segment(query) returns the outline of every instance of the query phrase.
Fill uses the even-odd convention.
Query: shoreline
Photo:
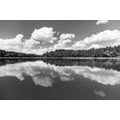
[[[120,59],[120,57],[0,57],[0,59],[92,59],[90,60],[95,59]]]

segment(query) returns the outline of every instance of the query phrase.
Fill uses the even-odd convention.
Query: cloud
[[[70,39],[66,39],[68,40],[60,41],[56,44],[55,44],[53,48],[54,50],[59,49],[63,49],[67,48],[67,44],[71,43],[71,40]]]
[[[18,34],[15,38],[7,39],[0,39],[0,49],[10,51],[20,52],[21,51],[24,44],[23,41],[23,37],[25,37],[21,34]]]
[[[95,48],[93,49],[98,49],[104,47],[97,44],[93,44],[88,48],[90,49]]]
[[[96,23],[96,25],[105,24],[109,22],[109,20],[98,20]]]
[[[29,39],[25,39],[24,36],[25,35],[20,34],[16,35],[16,37],[15,38],[5,39],[0,39],[0,49],[9,51],[20,52],[27,53],[38,54],[40,55],[47,52],[56,50],[57,49],[64,49],[68,47],[72,42],[75,37],[75,34],[68,33],[64,33],[59,36],[57,35],[59,35],[57,31],[54,31],[52,27],[41,27],[43,28],[36,29],[31,33],[31,37]]]
[[[53,31],[53,28],[51,27],[42,27],[44,28],[36,29],[34,30],[31,36],[31,38],[37,41],[42,42],[48,42],[52,43],[56,40],[58,39],[55,37],[54,38],[54,34],[57,32]]]
[[[93,47],[97,48],[101,47],[114,46],[120,45],[120,31],[118,30],[106,30],[99,33],[95,34],[94,34],[89,37],[87,37],[82,40],[76,41],[77,42],[73,45],[72,46],[71,48],[74,49],[89,49]]]
[[[15,39],[21,42],[21,40],[23,40],[24,35],[20,34],[18,34]]]
[[[120,30],[107,30],[100,32],[96,34],[94,34],[81,40],[76,40],[75,38],[75,34],[69,33],[63,33],[58,36],[57,31],[53,31],[55,30],[51,27],[43,27],[39,29],[35,29],[31,34],[31,36],[29,39],[25,39],[24,36],[25,35],[20,34],[16,35],[16,37],[15,38],[5,39],[0,39],[0,49],[10,51],[26,53],[29,53],[41,55],[47,52],[54,51],[60,49],[69,49],[78,50],[85,49],[98,48],[110,46],[112,47],[115,46],[120,45]]]
[[[60,40],[70,39],[74,39],[75,38],[75,34],[64,34],[64,33],[60,35]]]
[[[71,44],[73,41],[75,37],[75,34],[62,34],[61,33],[60,38],[56,44],[55,44],[53,48],[54,50],[59,49],[65,49],[70,48],[68,47],[72,45]]]

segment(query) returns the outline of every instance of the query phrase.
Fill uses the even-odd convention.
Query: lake
[[[52,59],[30,60],[18,60],[12,59],[0,59],[0,99],[3,100],[109,100],[116,99],[114,100],[120,99],[120,59]]]

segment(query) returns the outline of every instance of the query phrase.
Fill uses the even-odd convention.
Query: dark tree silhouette
[[[113,47],[108,47],[104,48],[94,49],[93,48],[88,50],[63,50],[65,49],[53,51],[45,53],[43,56],[44,57],[55,57],[59,58],[64,57],[119,57],[120,55],[120,46],[117,46]]]

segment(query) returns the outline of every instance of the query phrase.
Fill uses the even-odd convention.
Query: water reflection
[[[30,76],[32,79],[35,85],[37,85],[45,87],[52,87],[55,81],[59,79],[61,81],[65,81],[65,82],[69,81],[73,81],[77,78],[81,80],[81,78],[85,78],[90,81],[94,81],[101,84],[106,85],[111,85],[111,86],[120,84],[120,69],[119,64],[120,66],[120,61],[118,60],[61,60],[43,59],[45,60],[33,61],[26,61],[20,62],[11,60],[13,64],[12,65],[10,60],[1,60],[0,73],[0,77],[4,77],[9,76],[15,77],[20,80],[20,81],[25,80],[26,76]],[[103,93],[99,92],[94,92],[96,93],[102,96],[103,96]]]
[[[99,96],[102,97],[106,97],[106,95],[104,91],[96,90],[94,90],[94,93]]]

